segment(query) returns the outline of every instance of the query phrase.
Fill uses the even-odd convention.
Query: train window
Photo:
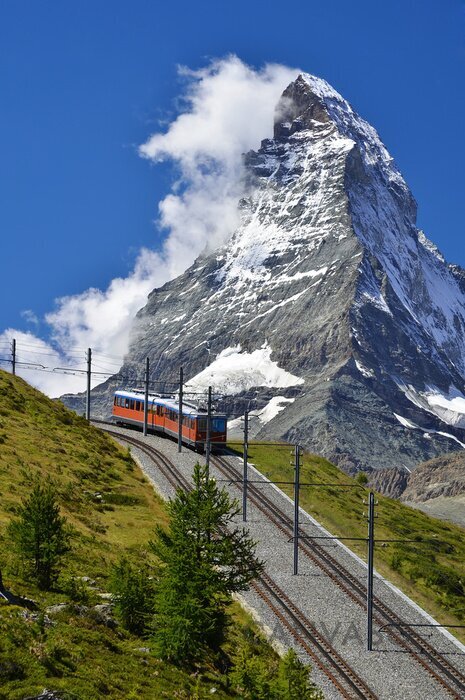
[[[117,405],[117,398],[115,395],[114,400],[114,405]]]
[[[212,428],[213,432],[215,432],[224,433],[226,428],[226,422],[224,418],[213,418],[212,421]]]
[[[126,409],[129,408],[129,399],[125,399],[125,407]]]
[[[136,411],[140,411],[140,401],[135,401],[135,409]]]
[[[206,430],[206,422],[207,424],[206,418],[198,418],[197,420],[198,426],[198,430],[201,432],[205,432]]]

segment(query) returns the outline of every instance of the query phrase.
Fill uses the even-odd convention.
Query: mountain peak
[[[314,91],[312,85],[313,77],[301,73],[284,91],[275,109],[274,134],[275,139],[282,139],[296,132],[310,128],[313,121],[323,123],[329,122],[330,118],[324,102],[319,91]]]
[[[265,139],[259,149],[245,154],[247,192],[240,202],[240,224],[222,248],[197,260],[184,274],[152,293],[145,308],[139,311],[123,375],[132,376],[149,356],[157,364],[157,378],[169,380],[179,365],[191,381],[207,376],[216,391],[228,394],[227,412],[240,416],[250,401],[270,419],[260,429],[259,437],[297,441],[349,470],[396,466],[411,469],[417,462],[465,445],[465,272],[447,265],[437,250],[416,227],[416,203],[375,129],[365,121],[338,92],[322,79],[303,73],[285,88],[275,113],[275,139]],[[226,378],[235,370],[242,372],[239,393],[232,392]],[[279,381],[284,372],[293,377],[292,386]]]

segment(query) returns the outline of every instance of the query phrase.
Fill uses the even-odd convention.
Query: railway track
[[[376,700],[377,696],[337,652],[314,626],[306,616],[290,599],[283,590],[271,578],[268,574],[263,573],[257,581],[253,582],[251,586],[266,603],[293,637],[304,650],[320,670],[325,673],[344,698],[359,698],[367,700]]]
[[[358,675],[314,626],[301,610],[293,603],[283,590],[268,574],[263,573],[251,586],[264,601],[312,661],[327,677],[345,700],[378,700],[378,696],[372,691],[362,678]],[[100,429],[137,448],[152,460],[173,488],[189,491],[193,488],[191,483],[181,474],[172,461],[154,447],[141,440],[122,432],[107,429],[100,425]]]
[[[391,629],[387,632],[397,644],[412,655],[425,670],[449,695],[457,700],[465,700],[465,676],[422,637],[412,630],[404,627],[398,632]],[[317,566],[360,607],[365,608],[366,602],[366,590],[362,583],[356,578],[336,559],[315,542],[311,547],[302,540],[299,544],[299,550]],[[248,499],[288,538],[293,536],[293,520],[254,484],[248,484]],[[242,491],[241,481],[242,475],[224,457],[212,456],[212,462],[220,472]],[[374,600],[375,621],[381,625],[387,622],[398,624],[402,622],[399,616],[376,596]]]

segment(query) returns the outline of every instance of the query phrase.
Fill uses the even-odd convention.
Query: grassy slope
[[[66,691],[65,697],[89,700],[106,695],[113,698],[209,697],[208,691],[213,686],[217,688],[216,698],[234,697],[226,687],[225,679],[208,661],[195,675],[159,661],[140,649],[151,643],[123,631],[110,629],[96,620],[91,604],[106,602],[98,597],[98,591],[105,593],[111,564],[124,552],[142,555],[156,523],[166,523],[166,512],[164,506],[130,456],[112,440],[58,403],[51,401],[19,379],[0,370],[0,565],[6,587],[17,594],[27,595],[39,602],[40,608],[67,600],[66,596],[58,590],[44,593],[24,578],[11,552],[5,530],[22,497],[28,494],[33,477],[51,475],[58,489],[62,511],[76,531],[72,555],[67,558],[65,567],[70,575],[88,576],[96,581],[98,589],[86,612],[73,607],[54,617],[55,625],[45,627],[42,620],[25,617],[23,609],[0,603],[0,699],[16,700],[37,693],[45,687]],[[243,633],[244,615],[230,631],[229,648],[236,646]],[[275,663],[274,653],[264,645],[260,652],[268,655],[271,664]],[[105,504],[99,502],[98,493],[103,494]]]
[[[444,624],[465,624],[465,531],[462,527],[434,519],[397,501],[378,495],[379,504],[376,509],[375,537],[380,540],[427,540],[430,544],[379,544],[375,551],[375,568]],[[362,513],[367,512],[362,500],[367,499],[368,490],[360,488],[302,487],[300,505],[317,519],[334,534],[343,537],[366,537],[367,525]],[[249,460],[271,480],[293,481],[291,445],[273,446],[256,444],[249,447]],[[340,484],[356,482],[326,460],[311,454],[304,454],[301,482],[328,482]],[[345,542],[351,549],[362,557],[366,559],[366,544],[362,542]],[[456,636],[465,641],[464,630],[451,630]],[[283,486],[284,490],[292,497],[294,488]],[[241,446],[232,442],[231,446],[241,453]]]

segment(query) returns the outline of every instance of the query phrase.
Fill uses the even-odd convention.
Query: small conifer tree
[[[58,573],[58,568],[61,557],[69,550],[70,533],[66,525],[66,519],[60,515],[60,510],[57,502],[55,489],[49,480],[42,484],[37,480],[30,494],[22,503],[19,509],[18,517],[9,524],[8,532],[18,552],[22,556],[37,582],[39,587],[46,590],[50,588]]]
[[[232,501],[226,490],[218,488],[215,479],[209,478],[206,468],[196,465],[193,476],[194,488],[191,492],[178,491],[175,498],[169,504],[170,523],[168,531],[158,528],[152,548],[163,564],[156,594],[154,636],[159,655],[163,658],[180,661],[198,656],[206,646],[215,647],[221,642],[226,620],[225,613],[231,593],[245,590],[251,580],[259,574],[264,565],[255,558],[255,544],[245,530],[231,527],[233,519],[239,512],[237,501]]]
[[[301,662],[294,650],[290,649],[283,658],[282,663],[282,672],[284,684],[283,700],[323,700],[324,697],[322,693],[310,679],[309,668]]]
[[[136,634],[145,635],[154,609],[154,582],[150,575],[150,568],[144,563],[137,565],[123,557],[113,566],[110,587],[114,597],[116,615],[127,629]]]

